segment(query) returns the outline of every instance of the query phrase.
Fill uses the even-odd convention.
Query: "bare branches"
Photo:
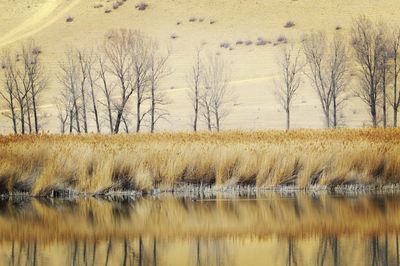
[[[116,30],[111,32],[108,39],[104,43],[104,52],[109,64],[106,70],[118,80],[118,98],[116,99],[115,106],[117,110],[117,115],[114,126],[114,133],[118,133],[123,114],[129,99],[135,89],[132,79],[133,73],[133,58],[131,49],[132,49],[135,36],[138,33],[133,31],[124,29]]]
[[[363,16],[359,18],[354,22],[352,32],[352,44],[355,56],[355,59],[360,69],[359,71],[360,83],[359,89],[356,91],[356,95],[368,105],[370,112],[372,123],[375,128],[377,125],[377,105],[380,94],[380,90],[379,86],[382,79],[382,65],[381,65],[384,55],[384,33],[382,28],[372,23],[370,20]]]
[[[4,91],[0,91],[0,95],[6,102],[8,111],[5,115],[11,119],[14,133],[18,133],[17,123],[19,119],[20,133],[23,134],[27,133],[26,125],[29,133],[38,133],[40,127],[39,122],[38,103],[40,94],[46,87],[46,82],[42,65],[39,58],[40,50],[33,41],[28,41],[21,46],[20,52],[13,54],[8,51],[4,52],[2,59],[2,78]]]
[[[152,43],[151,50],[149,56],[149,78],[150,100],[150,132],[153,133],[154,132],[156,123],[161,119],[165,119],[170,114],[164,107],[169,103],[164,92],[160,90],[160,82],[166,77],[171,74],[171,72],[168,67],[167,63],[169,56],[169,51],[165,54],[160,53],[159,48],[157,43],[153,41]]]
[[[201,53],[201,49],[197,49],[196,51],[196,55],[194,63],[187,77],[187,82],[189,85],[190,90],[189,95],[190,100],[191,100],[193,111],[193,131],[196,132],[198,128],[199,113],[200,103],[200,91],[201,81],[203,73],[203,67],[202,62],[200,57]]]
[[[206,119],[209,129],[211,129],[211,113],[214,117],[215,121],[215,127],[217,131],[220,131],[223,120],[227,117],[229,113],[229,109],[227,107],[228,103],[232,101],[232,95],[230,91],[228,86],[230,78],[229,70],[224,60],[220,56],[214,55],[209,55],[204,70],[203,80],[204,86],[204,90],[201,96],[201,104],[204,109],[203,115]]]
[[[281,85],[277,87],[278,96],[280,101],[281,106],[285,109],[286,115],[286,130],[290,130],[290,108],[293,100],[300,86],[301,82],[301,72],[305,64],[300,60],[300,50],[295,51],[293,47],[287,48],[286,46],[282,51],[281,59],[278,63],[280,71],[281,81]]]
[[[321,32],[319,33],[312,33],[304,38],[303,48],[308,66],[308,71],[305,72],[318,96],[320,101],[321,107],[325,117],[325,122],[327,127],[337,127],[338,123],[337,113],[339,105],[347,98],[343,98],[349,79],[348,52],[345,43],[340,35],[335,35],[329,46],[326,34]]]

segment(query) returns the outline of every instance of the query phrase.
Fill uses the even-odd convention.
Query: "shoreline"
[[[58,191],[54,191],[47,195],[34,195],[23,192],[16,192],[4,194],[0,194],[0,200],[36,198],[37,199],[83,199],[87,198],[104,199],[119,199],[128,198],[133,199],[154,197],[171,196],[178,198],[191,198],[195,200],[206,199],[211,199],[217,196],[226,199],[255,198],[262,197],[263,195],[272,193],[284,197],[289,197],[299,195],[317,196],[322,195],[350,197],[358,196],[389,195],[395,195],[400,194],[400,182],[399,184],[373,185],[340,185],[333,187],[316,185],[304,188],[294,186],[258,187],[250,185],[220,186],[213,185],[199,186],[201,185],[186,184],[170,189],[152,189],[148,191],[137,191],[133,190],[127,191],[109,191],[105,193],[91,193],[73,190]]]

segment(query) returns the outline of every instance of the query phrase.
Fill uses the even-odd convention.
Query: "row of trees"
[[[302,82],[302,76],[307,77],[318,96],[327,127],[337,127],[339,123],[338,113],[344,102],[352,94],[358,97],[367,105],[373,127],[377,127],[381,121],[384,128],[387,126],[388,105],[392,106],[393,118],[393,126],[397,128],[397,119],[400,102],[400,93],[397,87],[400,70],[399,64],[400,52],[400,28],[390,29],[387,25],[374,23],[365,17],[361,17],[354,22],[351,33],[351,43],[349,44],[343,36],[336,34],[331,40],[322,32],[305,35],[301,48],[286,47],[283,51],[279,62],[280,76],[281,80],[277,88],[280,103],[286,112],[286,128],[290,129],[290,108],[294,98]],[[351,91],[349,87],[352,76],[357,76],[354,87]]]
[[[121,131],[129,132],[132,125],[135,132],[140,132],[145,125],[153,133],[157,123],[169,115],[166,106],[169,101],[160,85],[163,79],[172,73],[168,65],[170,53],[160,49],[157,42],[138,31],[119,29],[109,33],[102,44],[95,48],[87,49],[69,48],[59,66],[57,81],[61,88],[56,94],[57,115],[61,133],[87,133],[94,130],[98,133],[104,131],[115,134]],[[2,57],[2,89],[0,95],[7,104],[7,110],[2,113],[12,121],[14,133],[38,133],[41,127],[39,108],[40,95],[46,87],[46,75],[40,57],[41,52],[32,41],[23,45],[20,52],[15,53],[5,52]],[[233,97],[228,90],[229,76],[229,69],[221,57],[214,55],[203,56],[200,49],[197,53],[196,62],[187,78],[191,88],[190,98],[195,109],[195,115],[192,128],[197,131],[200,120],[204,121],[209,130],[220,130],[224,119],[228,114],[228,104]]]
[[[60,63],[60,69],[57,79],[62,88],[58,94],[56,102],[61,133],[101,132],[106,128],[109,133],[129,132],[133,126],[135,132],[140,132],[146,125],[153,133],[158,122],[168,116],[166,105],[170,102],[159,85],[171,72],[168,63],[170,52],[162,50],[155,41],[138,31],[121,29],[110,32],[102,43],[94,49],[69,49]],[[383,24],[374,23],[365,17],[361,17],[354,22],[351,32],[351,43],[338,33],[331,38],[322,32],[305,35],[299,48],[286,46],[279,61],[280,81],[276,88],[280,104],[286,112],[286,128],[290,128],[290,112],[293,100],[301,87],[303,77],[308,79],[319,99],[326,126],[336,128],[340,123],[339,112],[350,95],[358,96],[367,105],[373,127],[381,123],[385,128],[388,123],[388,107],[392,106],[393,126],[397,127],[397,116],[400,103],[400,91],[397,87],[400,70],[398,61],[400,52],[400,27],[394,30]],[[8,110],[2,113],[11,120],[14,133],[38,133],[44,123],[42,114],[38,109],[41,94],[47,87],[46,75],[41,58],[41,52],[34,42],[28,42],[16,53],[4,52],[1,58],[1,74],[2,87],[0,95]],[[189,95],[193,110],[192,129],[198,131],[200,122],[204,122],[209,131],[221,129],[223,122],[229,113],[229,107],[234,98],[229,87],[230,79],[230,69],[222,57],[214,54],[203,55],[202,49],[198,49],[187,79],[190,88]]]
[[[41,50],[36,47],[34,42],[28,42],[21,47],[20,51],[13,53],[6,51],[2,54],[1,60],[2,82],[2,88],[0,91],[0,96],[6,106],[7,111],[2,113],[12,121],[12,129],[15,134],[38,133],[42,125],[40,119],[40,114],[38,108],[38,103],[42,92],[46,87],[47,81],[40,58]]]
[[[63,88],[61,95],[58,99],[58,115],[61,127],[61,132],[83,132],[88,133],[90,123],[94,124],[97,132],[101,132],[101,123],[105,120],[109,133],[119,133],[122,127],[125,132],[129,132],[132,113],[131,108],[134,104],[136,117],[135,131],[139,133],[143,126],[144,120],[148,117],[150,131],[154,132],[156,124],[160,119],[164,119],[169,114],[164,107],[169,102],[160,88],[160,81],[171,73],[167,65],[169,51],[162,52],[155,41],[145,36],[139,31],[121,29],[112,31],[101,46],[95,50],[70,49],[65,55],[65,59],[60,65],[61,73],[58,79]]]

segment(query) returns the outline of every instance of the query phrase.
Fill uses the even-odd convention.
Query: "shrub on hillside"
[[[74,18],[71,16],[67,16],[66,18],[66,22],[73,22]]]
[[[295,26],[295,23],[292,21],[287,21],[284,26],[286,28],[290,28]]]
[[[141,3],[138,3],[135,7],[137,10],[142,11],[146,10],[148,6],[149,5],[144,2],[139,2]]]
[[[221,48],[230,48],[230,44],[227,42],[222,42],[220,45]]]

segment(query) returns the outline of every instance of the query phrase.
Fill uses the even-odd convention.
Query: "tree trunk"
[[[378,127],[377,126],[377,119],[376,110],[376,106],[375,104],[371,104],[370,108],[372,123],[374,128]]]
[[[193,128],[194,132],[197,132],[197,128],[198,114],[199,105],[198,94],[198,88],[196,85],[195,92],[195,104],[194,111],[195,111],[193,124]]]
[[[387,116],[386,99],[386,72],[385,67],[387,66],[384,66],[383,75],[382,86],[383,84],[383,107],[382,105],[383,111],[383,127],[386,128],[387,126]]]
[[[86,100],[84,87],[82,86],[81,90],[82,98],[82,109],[83,115],[82,113],[83,119],[83,128],[85,133],[88,133],[87,117],[86,106]]]
[[[328,104],[326,104],[325,110],[324,114],[325,112],[325,117],[326,127],[329,128],[330,128],[330,108]]]
[[[138,133],[140,131],[141,123],[141,95],[140,88],[138,85],[137,92],[137,100],[136,111],[137,117],[136,132]]]
[[[290,127],[290,109],[288,108],[286,108],[286,131],[289,131]]]
[[[21,128],[21,134],[25,134],[25,117],[23,104],[24,103],[20,102],[20,112]]]
[[[151,91],[151,133],[155,132],[154,131],[155,125],[155,99],[154,86],[152,86]]]
[[[35,133],[38,134],[39,132],[38,118],[36,102],[36,98],[33,87],[32,88],[32,104],[33,108],[34,120]]]
[[[93,110],[95,118],[96,127],[97,131],[97,133],[100,133],[100,125],[99,123],[98,112],[96,103],[96,99],[94,91],[93,84],[91,86],[91,92],[92,100]]]
[[[73,128],[73,111],[71,108],[69,116],[70,119],[70,122],[69,133],[72,134]]]
[[[334,95],[333,98],[333,128],[336,128],[337,126],[337,102],[336,95]]]
[[[211,122],[211,118],[210,109],[208,105],[207,108],[207,122],[208,130],[211,131],[212,131]]]
[[[32,128],[31,115],[29,101],[27,96],[26,98],[27,114],[28,124],[28,126],[29,134],[33,133],[32,132]]]
[[[109,121],[110,131],[111,135],[113,132],[113,123],[112,116],[111,103],[108,95],[107,100],[107,108]]]
[[[216,127],[218,133],[220,130],[220,119],[219,115],[218,110],[216,110],[215,115],[216,123]]]
[[[397,125],[397,121],[398,111],[397,107],[392,109],[395,109],[393,110],[394,114],[392,115],[394,115],[393,122],[393,127],[395,127],[396,129]]]
[[[118,111],[116,120],[114,130],[114,134],[118,134],[120,125],[123,112],[123,109],[119,109]]]

